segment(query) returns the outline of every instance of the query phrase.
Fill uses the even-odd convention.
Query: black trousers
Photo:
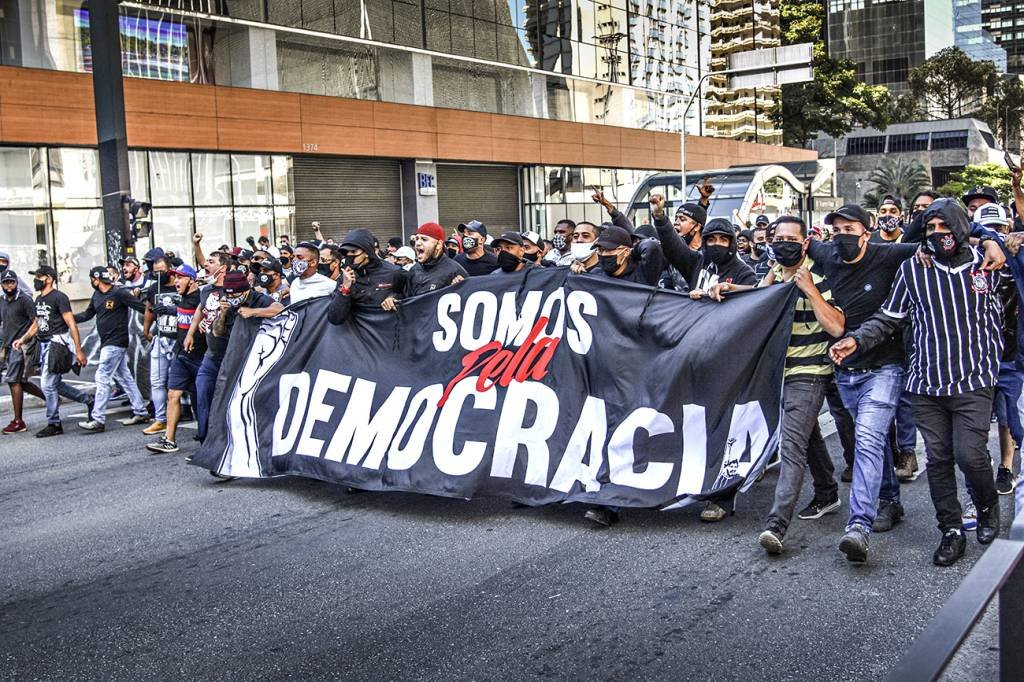
[[[937,397],[915,394],[911,396],[912,412],[926,447],[928,483],[940,531],[962,527],[962,510],[958,498],[954,464],[959,466],[969,484],[976,507],[984,510],[998,503],[991,461],[987,446],[994,389],[988,388],[947,397]]]

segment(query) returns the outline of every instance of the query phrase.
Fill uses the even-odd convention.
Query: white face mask
[[[292,269],[293,273],[300,277],[309,267],[309,262],[304,260],[299,259],[295,259],[292,264]]]
[[[594,243],[577,243],[575,242],[570,245],[570,251],[573,257],[578,261],[585,261],[593,254]]]
[[[409,271],[411,270],[414,264],[415,263],[409,263],[403,266],[402,266],[404,270]]]

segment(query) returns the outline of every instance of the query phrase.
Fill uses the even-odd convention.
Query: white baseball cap
[[[541,237],[538,232],[533,231],[530,231],[522,233],[522,238],[531,242],[535,245],[539,246],[541,241]]]
[[[407,246],[403,246],[396,250],[393,254],[394,258],[406,258],[410,260],[416,260],[416,256],[415,252],[411,247]]]
[[[1001,205],[994,203],[989,203],[978,208],[974,217],[974,221],[984,226],[1007,226],[1011,221],[1009,215],[1005,208]]]

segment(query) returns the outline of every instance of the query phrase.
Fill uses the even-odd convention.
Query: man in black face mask
[[[767,250],[768,246],[767,231],[770,222],[766,215],[758,215],[755,224],[755,226],[752,231],[751,250],[750,256],[752,261],[751,266],[758,281],[764,277],[770,269],[771,265],[771,261]]]
[[[615,225],[608,225],[602,231],[595,243],[597,249],[599,269],[594,271],[605,276],[653,286],[658,283],[665,261],[661,245],[656,239],[645,239],[634,245],[631,235],[624,229]],[[664,217],[662,202],[662,217]]]
[[[320,250],[320,258],[317,270],[319,274],[332,280],[337,281],[341,275],[341,266],[342,254],[340,249],[334,245],[323,246]]]
[[[259,269],[256,278],[255,288],[260,292],[268,295],[276,302],[288,305],[290,301],[290,294],[288,284],[284,279],[280,260],[271,257],[257,263]]]
[[[902,207],[900,201],[894,197],[887,195],[883,199],[878,209],[877,230],[870,236],[870,241],[876,243],[899,243],[903,241],[903,220]]]
[[[518,273],[529,267],[535,266],[524,258],[524,241],[521,234],[514,232],[506,232],[491,243],[497,251],[498,268],[491,274],[498,275]]]
[[[23,418],[23,399],[25,392],[40,399],[45,399],[42,390],[30,381],[36,362],[36,343],[31,343],[17,350],[12,347],[14,341],[21,338],[28,330],[34,320],[36,312],[32,299],[29,295],[19,290],[19,278],[13,270],[5,269],[0,275],[0,286],[3,290],[0,299],[0,366],[4,383],[8,384],[12,397],[13,419],[1,432],[5,435],[19,433],[28,430]]]
[[[353,313],[370,308],[381,308],[383,303],[399,288],[401,279],[405,273],[400,267],[381,258],[375,248],[373,235],[367,228],[349,231],[339,247],[344,254],[342,277],[338,287],[331,295],[331,301],[328,310],[328,321],[335,325],[343,324]]]
[[[457,229],[461,235],[462,245],[462,251],[454,259],[456,263],[463,267],[469,276],[479,276],[491,274],[498,267],[497,256],[486,248],[485,243],[488,233],[486,225],[479,221],[473,220],[466,223],[460,224]]]
[[[889,529],[901,519],[903,514],[888,433],[904,382],[904,347],[899,329],[869,349],[852,354],[835,370],[836,381],[843,403],[854,419],[856,439],[850,498],[850,518],[839,548],[851,562],[866,561],[869,535],[875,527]],[[835,299],[845,313],[847,333],[854,332],[881,307],[903,262],[917,253],[918,244],[871,244],[866,226],[871,223],[868,213],[860,206],[849,204],[826,216],[825,223],[834,229],[833,241],[826,243],[812,240],[807,247],[813,261],[821,264],[831,284]],[[991,266],[1001,267],[1005,260],[998,243],[988,239],[984,247]]]
[[[997,381],[1001,348],[1001,304],[994,290],[993,263],[986,267],[987,258],[969,244],[970,225],[965,211],[951,199],[938,199],[925,211],[926,237],[925,248],[935,260],[934,267],[926,268],[916,261],[903,262],[881,310],[832,347],[831,356],[842,367],[856,353],[864,353],[884,342],[907,320],[914,338],[907,389],[911,393],[914,417],[925,441],[929,487],[942,537],[932,562],[948,567],[965,553],[966,541],[956,483],[955,464],[962,469],[978,512],[977,538],[980,544],[990,544],[999,533],[999,505],[987,444],[994,387]]]

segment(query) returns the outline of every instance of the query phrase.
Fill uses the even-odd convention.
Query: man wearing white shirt
[[[325,276],[317,273],[317,266],[321,255],[316,245],[310,242],[302,242],[295,248],[292,269],[297,276],[290,284],[290,303],[294,304],[307,299],[331,295],[336,286],[336,282]]]

